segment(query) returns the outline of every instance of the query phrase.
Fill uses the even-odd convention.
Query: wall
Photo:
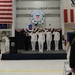
[[[16,1],[14,0],[12,0],[13,6],[12,4],[13,8],[12,6],[13,15],[12,13],[13,17],[11,18],[13,18],[12,29],[12,37],[16,36],[15,35],[15,31],[16,19],[16,7],[15,9],[16,5]]]
[[[67,1],[63,0],[63,2],[64,6],[63,4],[64,9],[73,9],[75,8],[70,5],[72,4],[71,0],[65,0]]]
[[[61,16],[61,25],[63,30],[63,34],[65,34],[65,38],[67,39],[67,34],[66,36],[67,32],[71,32],[75,31],[75,7],[72,7],[71,4],[72,4],[71,0],[61,0],[61,12],[60,10]],[[67,14],[68,18],[67,16],[68,22],[64,22],[64,9],[68,10],[67,11]],[[74,22],[71,22],[71,15],[72,15],[73,15],[74,19]],[[73,10],[73,14],[69,11],[72,10]]]
[[[45,15],[46,14],[45,18],[45,22],[43,26],[46,27],[57,28],[55,27],[60,28],[62,28],[62,32],[64,36],[65,32],[65,28],[67,25],[70,29],[70,27],[74,27],[75,29],[75,19],[74,20],[74,21],[72,24],[70,21],[70,9],[74,9],[73,10],[75,14],[75,8],[75,7],[72,7],[71,4],[72,4],[71,0],[65,0],[67,1],[63,0],[49,0],[51,1],[47,0],[48,1],[40,0],[35,0],[37,1],[33,0],[32,1],[30,0],[26,0],[28,1],[22,0],[23,1],[19,0],[16,0],[16,10],[17,8],[16,13],[16,17],[17,15],[16,20],[16,28],[27,28],[27,25],[31,23],[30,16],[30,15],[32,11],[32,10],[37,9],[37,10],[41,9],[44,10]],[[64,23],[64,9],[67,9],[68,11],[68,18],[69,22],[68,23]],[[74,18],[75,18],[75,17],[75,15],[74,13]],[[48,25],[51,24],[50,26]],[[72,25],[74,26],[71,26]]]
[[[71,0],[68,0],[64,1],[66,0],[61,0],[60,5],[60,17],[61,21],[59,22],[61,22],[61,26],[63,30],[63,34],[66,34],[67,31],[66,30],[70,31],[68,30],[73,31],[75,27],[75,7],[72,7],[71,4],[72,4]],[[64,14],[64,10],[66,9],[67,11],[67,16],[68,22],[64,22],[64,16],[65,18]],[[71,20],[71,16],[74,17],[74,22],[71,22],[72,18]],[[73,10],[73,14],[71,14],[71,10]]]
[[[74,10],[72,11],[75,13],[75,7],[72,7],[71,3],[72,4],[71,0],[67,0],[67,2],[64,1],[66,0],[63,0],[64,8],[65,9],[67,9],[68,15],[68,23],[72,23],[71,20],[71,19],[70,15],[71,17],[70,10]],[[75,23],[75,14],[72,14],[74,15],[74,22],[73,23]]]
[[[33,1],[27,0],[29,1],[21,0],[23,1],[20,0],[16,2],[16,8],[17,10],[16,11],[17,15],[16,13],[17,16],[16,21],[17,19],[16,24],[16,28],[27,28],[27,25],[31,23],[30,17],[31,15],[32,10],[43,10],[45,14],[45,21],[43,25],[40,27],[44,26],[43,27],[59,28],[61,28],[60,17],[60,0],[52,0],[48,1],[50,0],[45,1],[41,0],[39,1],[31,0]],[[51,24],[50,26],[48,25]]]

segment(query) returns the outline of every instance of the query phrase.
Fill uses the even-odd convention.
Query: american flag
[[[12,24],[12,0],[0,0],[0,24]]]
[[[74,9],[64,9],[64,23],[75,23],[75,13]]]

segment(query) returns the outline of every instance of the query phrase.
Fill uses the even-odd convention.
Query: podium
[[[10,52],[11,54],[16,53],[17,53],[17,44],[16,37],[9,37],[10,41]]]

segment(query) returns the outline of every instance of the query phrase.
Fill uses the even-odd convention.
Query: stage
[[[11,53],[7,52],[2,54],[2,56],[1,60],[51,60],[49,59],[53,60],[52,59],[59,60],[62,59],[60,60],[65,59],[66,59],[66,54],[65,50],[56,51],[52,50],[53,51],[46,51],[45,49],[43,53],[39,53],[38,50],[34,51],[30,51],[18,50],[17,53]]]

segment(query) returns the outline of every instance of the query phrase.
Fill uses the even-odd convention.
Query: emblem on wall
[[[39,25],[37,24],[42,24],[44,21],[44,12],[40,10],[34,10],[31,14],[31,19],[32,23]]]
[[[70,5],[73,7],[75,7],[75,0],[71,0],[72,4]]]

